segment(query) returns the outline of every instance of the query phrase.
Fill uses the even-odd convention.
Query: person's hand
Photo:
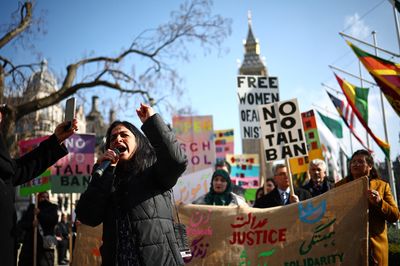
[[[151,106],[141,103],[139,108],[137,109],[136,110],[137,114],[143,124],[146,120],[155,114],[155,112]]]
[[[295,203],[299,202],[299,199],[297,195],[293,194],[294,195],[290,195],[289,202],[291,203]]]
[[[104,161],[108,160],[111,161],[111,166],[115,166],[118,163],[119,159],[119,155],[116,154],[113,150],[109,149],[97,160],[97,162],[95,163],[99,164]]]
[[[40,209],[38,208],[34,208],[34,215],[36,215],[36,216],[40,213]]]
[[[60,143],[61,143],[66,139],[72,135],[74,134],[74,132],[78,130],[78,121],[77,119],[73,119],[73,121],[71,122],[64,121],[58,125],[57,126],[54,132],[55,135]],[[72,123],[70,128],[67,130],[65,130],[65,126],[69,125],[68,124],[68,123]]]
[[[34,219],[32,223],[33,228],[34,227],[37,227],[38,225],[38,219]]]
[[[382,200],[381,196],[380,196],[378,191],[369,189],[368,191],[367,189],[367,196],[370,203],[374,205],[378,205],[381,201]]]

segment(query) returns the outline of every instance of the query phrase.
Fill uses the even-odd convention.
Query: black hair
[[[231,166],[229,162],[225,160],[219,160],[217,159],[215,166],[215,170],[219,169],[217,168],[221,168],[225,166],[226,166],[229,174],[231,173]]]
[[[265,182],[268,182],[269,181],[273,183],[276,188],[276,183],[274,179],[272,178],[267,178]]]
[[[122,125],[132,132],[135,137],[136,143],[136,149],[130,161],[131,162],[130,166],[135,176],[151,165],[156,161],[156,157],[154,149],[145,135],[139,131],[139,129],[129,122],[125,121],[121,121],[117,120],[112,123],[109,127],[106,134],[106,138],[105,149],[110,149],[110,144],[111,132],[117,125]]]
[[[369,176],[369,179],[378,179],[380,178],[377,170],[374,165],[374,160],[370,152],[364,149],[360,149],[353,153],[353,154],[350,159],[350,162],[348,168],[349,177],[352,179],[354,179],[353,175],[352,177],[350,166],[351,162],[355,156],[360,155],[366,156],[365,157],[365,159],[367,163],[371,168]]]

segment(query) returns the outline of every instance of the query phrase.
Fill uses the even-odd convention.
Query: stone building
[[[268,70],[260,56],[260,46],[258,41],[255,37],[253,33],[251,17],[251,14],[249,10],[248,17],[248,31],[247,38],[244,42],[244,58],[242,63],[239,69],[239,75],[251,75],[268,76]],[[260,139],[242,139],[242,154],[259,154],[260,158],[260,167],[261,175],[266,175],[263,177],[272,177],[272,164],[262,164],[264,156],[261,152],[262,143]]]

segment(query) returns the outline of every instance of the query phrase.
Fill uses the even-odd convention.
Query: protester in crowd
[[[222,169],[228,172],[229,175],[231,175],[231,166],[229,162],[225,160],[218,160],[215,166],[215,170]],[[242,197],[244,196],[245,190],[245,189],[240,186],[236,185],[237,184],[232,184],[232,192],[233,192],[238,195]]]
[[[276,186],[273,190],[262,197],[256,200],[254,207],[259,208],[266,208],[284,205],[292,203],[301,201],[306,199],[311,198],[311,194],[307,191],[301,188],[294,188],[294,195],[290,195],[290,187],[289,178],[286,165],[281,164],[275,165],[274,174],[274,178]]]
[[[386,222],[393,223],[399,220],[400,216],[399,209],[391,193],[391,189],[389,184],[380,178],[376,169],[374,166],[374,161],[370,153],[366,150],[358,150],[351,156],[349,167],[349,175],[335,184],[336,187],[352,181],[361,177],[368,177],[369,181],[369,189],[366,191],[369,204],[369,265],[388,265],[388,248],[387,227]]]
[[[303,188],[310,192],[313,197],[317,196],[329,190],[334,186],[329,180],[326,170],[327,169],[326,165],[324,161],[320,159],[314,159],[309,163],[309,167],[308,169],[310,177],[310,178],[309,182],[305,185],[304,184]]]
[[[81,196],[76,209],[77,218],[84,224],[96,226],[103,222],[103,245],[101,249],[102,265],[184,265],[174,232],[173,215],[173,204],[171,198],[171,189],[176,183],[180,175],[185,171],[187,164],[187,159],[171,129],[165,124],[160,115],[155,113],[152,107],[142,104],[136,111],[143,124],[141,128],[146,136],[144,136],[132,123],[117,121],[112,123],[107,132],[106,137],[105,152],[94,167],[94,171],[99,168],[99,164],[105,161],[110,161],[111,165],[105,170],[102,176],[94,173],[87,189]],[[119,151],[119,156],[115,150]]]
[[[58,209],[57,205],[50,202],[48,192],[40,192],[37,197],[38,202],[38,206],[36,209],[35,204],[30,204],[28,208],[21,219],[18,223],[19,227],[26,231],[21,251],[19,257],[18,266],[28,266],[33,265],[34,253],[34,230],[37,230],[36,260],[38,266],[48,266],[54,265],[54,249],[43,247],[43,236],[53,235],[55,240],[54,232],[58,219],[57,209]],[[34,219],[36,215],[37,219]]]
[[[262,186],[263,187],[259,187],[256,191],[255,196],[255,200],[260,198],[265,195],[264,191],[264,187]]]
[[[15,197],[15,187],[27,182],[43,173],[49,167],[68,153],[66,147],[62,144],[64,140],[72,135],[77,129],[77,121],[75,118],[69,130],[64,130],[65,122],[58,125],[55,130],[53,135],[43,142],[35,149],[18,159],[12,159],[8,151],[5,141],[7,136],[3,136],[0,129],[0,213],[2,217],[0,220],[0,264],[6,266],[15,265],[17,256],[16,239],[16,214],[14,205]],[[3,124],[2,121],[7,118],[7,107],[3,105],[0,109],[0,128]]]
[[[211,181],[210,188],[209,192],[192,202],[194,204],[210,205],[229,206],[248,206],[244,198],[232,192],[232,183],[230,178],[229,173],[222,169],[218,169],[213,173]]]
[[[265,189],[266,193],[264,194],[267,194],[271,192],[276,186],[275,180],[272,178],[267,178],[266,180]]]
[[[275,182],[273,178],[267,178],[265,183],[264,186],[259,187],[256,191],[256,196],[253,205],[254,207],[255,200],[259,199],[260,198],[266,194],[272,191],[275,187]]]
[[[62,212],[61,217],[59,222],[56,226],[55,229],[55,234],[57,238],[57,254],[58,264],[60,265],[64,265],[68,263],[67,256],[66,258],[68,248],[69,240],[69,231],[68,227],[67,216],[63,213]]]

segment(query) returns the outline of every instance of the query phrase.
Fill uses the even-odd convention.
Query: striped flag
[[[354,113],[352,112],[352,108],[345,102],[337,98],[328,92],[327,92],[335,107],[338,112],[344,121],[347,126],[351,129],[354,127]]]
[[[390,104],[393,108],[399,117],[400,115],[400,65],[373,55],[366,52],[362,50],[348,41],[346,41],[371,75],[372,76]]]
[[[364,143],[362,140],[355,131],[354,128],[354,114],[352,111],[350,106],[344,101],[337,98],[331,94],[327,91],[327,93],[335,107],[341,117],[346,125],[350,130],[350,131],[353,135],[360,143],[364,148],[370,151],[371,151]]]
[[[334,74],[346,98],[354,113],[369,134],[374,140],[384,153],[386,157],[390,158],[390,145],[381,139],[376,136],[368,126],[368,103],[367,99],[368,95],[368,89],[362,88],[358,88]]]

